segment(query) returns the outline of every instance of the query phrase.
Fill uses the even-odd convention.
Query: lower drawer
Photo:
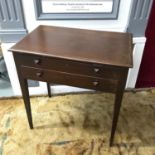
[[[88,76],[84,76],[76,74],[72,74],[63,72],[60,72],[52,70],[46,70],[30,67],[22,66],[21,69],[21,73],[24,78],[40,81],[49,82],[54,83],[67,85],[84,88],[98,90],[109,92],[116,92],[117,85],[118,81],[116,80],[112,80],[100,78],[97,78]]]

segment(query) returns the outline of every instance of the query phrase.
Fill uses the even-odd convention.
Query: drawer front
[[[109,80],[101,78],[98,78],[86,76],[82,76],[80,75],[67,73],[55,71],[53,70],[45,70],[36,68],[32,68],[23,66],[21,68],[21,72],[22,76],[29,79],[41,81],[48,82],[56,83],[61,84],[70,85],[72,86],[84,88],[98,90],[109,92],[115,92],[117,87],[117,80]]]
[[[116,67],[108,66],[97,64],[87,63],[75,61],[67,60],[56,58],[42,56],[36,55],[30,55],[15,53],[16,54],[15,58],[17,63],[21,65],[26,66],[45,69],[50,69],[62,72],[85,75],[97,77],[101,77],[111,79],[119,79],[122,72],[122,70],[121,69]]]

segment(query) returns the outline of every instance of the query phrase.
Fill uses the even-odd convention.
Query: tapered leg
[[[15,56],[17,55],[18,56],[18,54],[19,53],[13,53],[14,58],[15,62],[18,75],[19,80],[22,93],[23,98],[26,111],[27,116],[30,129],[33,129],[33,125],[32,116],[31,110],[30,99],[28,87],[27,78],[25,78],[22,76],[21,69],[21,65],[22,64],[18,63],[19,58]]]
[[[20,84],[22,92],[24,103],[26,111],[29,124],[31,130],[32,129],[33,129],[32,115],[31,110],[30,99],[29,95],[28,86],[27,79],[25,79],[21,77],[19,77]]]
[[[116,92],[114,107],[113,117],[112,126],[111,133],[110,142],[110,146],[114,145],[113,144],[114,137],[117,125],[119,114],[121,106],[122,99],[123,93],[124,92],[118,92],[117,94]]]
[[[126,70],[125,69],[124,74],[120,80],[118,86],[115,98],[114,107],[113,116],[112,127],[111,131],[110,144],[110,148],[113,144],[113,142],[115,133],[117,126],[117,124],[119,116],[121,106],[122,100],[123,95],[126,82],[128,70]]]
[[[48,96],[51,97],[51,94],[50,83],[47,83],[47,86]]]

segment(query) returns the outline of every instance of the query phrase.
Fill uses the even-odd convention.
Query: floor
[[[102,93],[98,92],[78,94],[62,95],[56,95],[49,98],[47,96],[31,97],[31,101],[34,129],[30,130],[28,125],[27,118],[22,98],[20,98],[0,99],[0,155],[74,155],[155,155],[155,89],[145,91],[129,91],[124,94],[122,105],[113,147],[109,149],[109,139],[111,127],[112,114],[114,102],[114,95],[109,93]]]

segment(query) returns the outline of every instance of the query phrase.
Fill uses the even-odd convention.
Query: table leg
[[[31,130],[32,129],[33,129],[32,115],[31,110],[30,100],[28,88],[28,84],[27,79],[25,79],[21,77],[19,77],[19,80],[20,84],[23,97],[25,107],[26,111],[29,124]]]
[[[47,86],[48,96],[51,97],[51,94],[50,83],[47,83]]]
[[[112,127],[111,132],[110,143],[110,147],[113,146],[113,142],[115,133],[117,126],[117,124],[119,116],[121,106],[122,100],[123,95],[126,83],[127,75],[128,71],[127,69],[124,73],[124,76],[121,77],[123,78],[119,81],[117,91],[115,96],[114,109],[113,116]]]
[[[114,137],[117,126],[118,119],[121,106],[122,99],[123,93],[124,92],[118,92],[117,94],[116,92],[114,107],[113,117],[112,126],[111,133],[110,142],[110,146],[114,145],[113,144]]]
[[[18,59],[16,59],[16,53],[13,53],[14,58],[17,71],[18,76],[21,89],[22,95],[24,102],[25,107],[27,116],[30,129],[33,129],[32,112],[31,114],[31,111],[30,98],[29,94],[28,85],[27,78],[24,78],[22,75],[20,65],[18,63]]]

